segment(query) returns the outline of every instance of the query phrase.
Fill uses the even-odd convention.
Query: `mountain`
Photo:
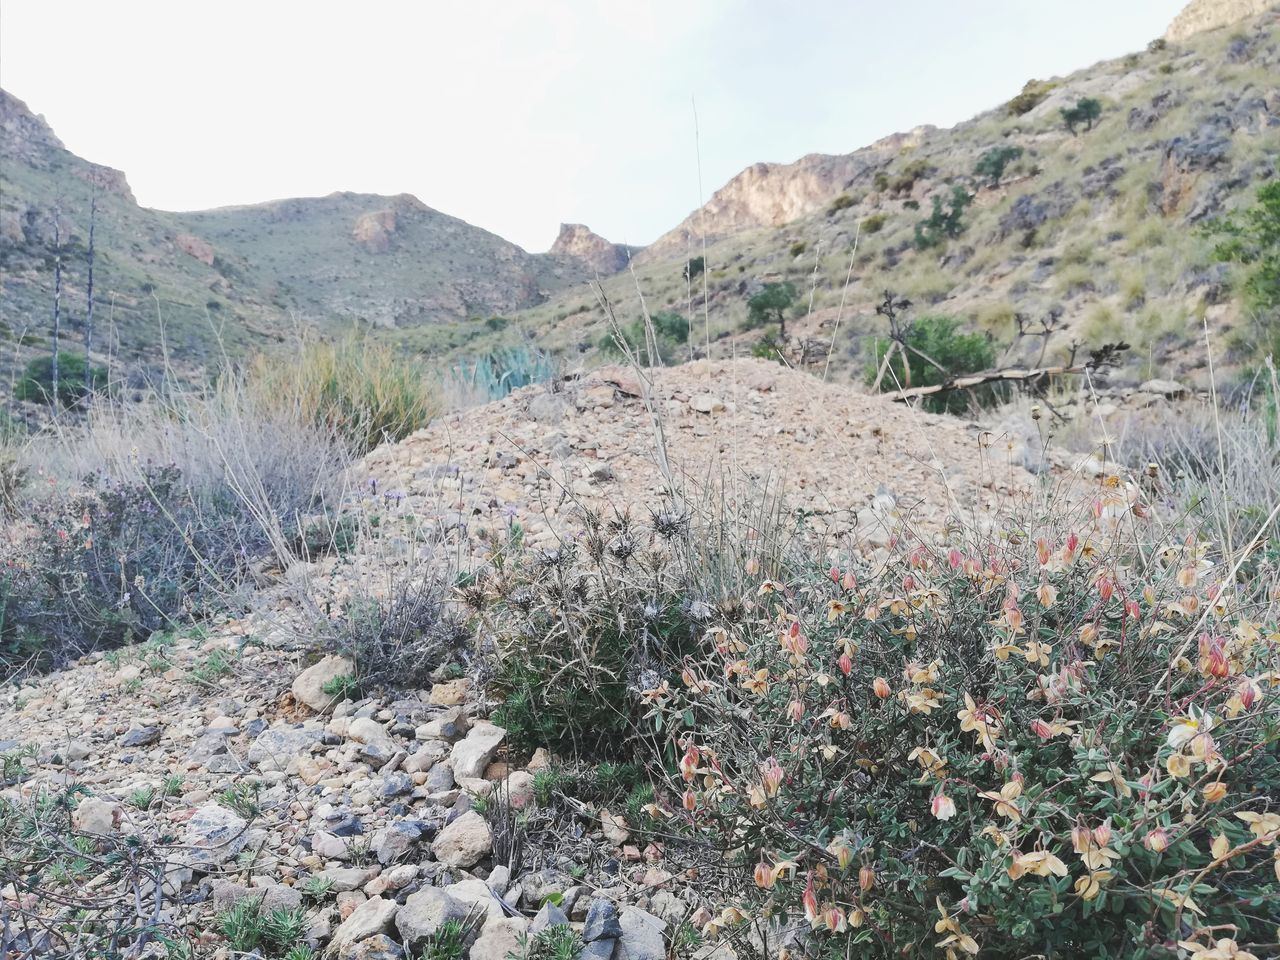
[[[596,251],[569,249],[534,255],[488,232],[433,209],[408,194],[391,197],[346,193],[189,213],[153,211],[137,205],[123,173],[86,161],[69,152],[44,120],[11,94],[0,90],[0,336],[15,344],[2,352],[7,362],[45,350],[52,311],[56,213],[62,242],[64,337],[79,338],[86,311],[87,251],[91,200],[96,199],[95,311],[99,346],[130,365],[158,359],[164,349],[175,360],[198,366],[226,351],[234,354],[278,340],[304,326],[331,329],[359,321],[381,328],[458,324],[535,305],[566,286],[586,280],[601,270]]]
[[[1160,372],[1195,377],[1204,365],[1202,321],[1220,338],[1220,356],[1227,364],[1248,362],[1256,333],[1234,294],[1235,274],[1213,258],[1207,223],[1249,202],[1280,161],[1280,8],[1254,0],[1194,0],[1148,49],[1063,76],[1030,81],[1006,102],[946,130],[924,124],[849,153],[751,165],[647,249],[615,245],[580,224],[563,224],[551,251],[537,255],[404,195],[389,197],[347,193],[190,213],[155,211],[137,205],[123,173],[75,157],[24,103],[0,91],[0,339],[0,367],[47,351],[55,258],[54,213],[62,230],[64,336],[82,337],[90,197],[97,194],[96,344],[127,365],[143,366],[162,357],[192,367],[268,345],[306,327],[331,331],[359,322],[413,351],[438,359],[482,352],[517,339],[536,341],[575,363],[593,364],[607,327],[590,282],[599,279],[618,319],[630,324],[645,307],[698,318],[694,344],[668,354],[776,353],[764,330],[749,328],[747,300],[766,283],[790,281],[799,292],[781,349],[792,363],[817,363],[834,377],[859,377],[884,326],[875,309],[887,289],[912,300],[914,314],[946,314],[990,336],[1005,361],[1065,356],[1072,350],[1124,339],[1134,346],[1121,376],[1146,379]],[[958,189],[972,200],[933,245],[916,241],[936,202],[945,213]],[[1062,113],[1085,99],[1099,102],[1100,117],[1069,130]],[[981,158],[1000,148],[1012,155],[999,177],[975,172]],[[706,270],[689,282],[684,264],[704,256]]]
[[[1127,367],[1114,376],[1145,380],[1159,372],[1198,378],[1204,367],[1202,318],[1214,332],[1220,361],[1244,363],[1256,332],[1237,301],[1232,270],[1214,261],[1207,223],[1253,200],[1258,186],[1276,176],[1280,154],[1280,5],[1257,12],[1254,0],[1212,4],[1195,0],[1163,38],[1145,50],[1064,76],[1031,81],[1009,101],[946,130],[924,125],[845,155],[810,155],[790,164],[755,164],[731,180],[673,230],[634,257],[636,276],[605,281],[604,290],[624,324],[640,315],[640,290],[650,313],[675,309],[696,320],[694,355],[740,353],[760,348],[765,331],[749,328],[746,300],[766,282],[790,281],[799,291],[785,351],[790,362],[818,364],[833,375],[859,378],[870,359],[872,337],[885,334],[884,320],[874,311],[887,289],[912,300],[914,314],[947,314],[990,336],[1009,363],[1040,356],[1044,319],[1053,327],[1047,357],[1067,356],[1074,342],[1084,347],[1123,339],[1132,344]],[[584,290],[568,290],[516,318],[559,349],[589,362],[606,329],[603,313]],[[918,250],[915,230],[927,220],[936,200],[946,210],[957,186],[973,197],[955,236]],[[998,147],[1020,152],[998,179],[974,173],[980,157]],[[1061,114],[1083,99],[1100,101],[1098,122],[1069,131]],[[706,272],[691,284],[684,277],[686,260],[705,255]]]

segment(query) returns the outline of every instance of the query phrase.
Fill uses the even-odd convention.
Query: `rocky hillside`
[[[1251,4],[1196,4],[1151,48],[1065,76],[1037,79],[999,105],[947,130],[923,126],[845,156],[808,156],[792,164],[757,164],[736,177],[675,229],[633,258],[649,311],[675,310],[695,318],[696,353],[726,354],[750,351],[766,331],[746,329],[747,299],[769,281],[791,281],[798,291],[788,324],[790,361],[823,365],[834,338],[831,375],[860,377],[867,362],[868,336],[886,329],[874,310],[888,288],[910,298],[915,312],[952,315],[992,337],[1010,362],[1040,354],[1041,338],[1016,338],[1019,314],[1031,331],[1053,315],[1049,359],[1061,358],[1074,340],[1090,345],[1124,339],[1135,347],[1117,380],[1136,383],[1161,373],[1194,380],[1202,369],[1201,318],[1222,335],[1217,350],[1229,360],[1246,360],[1254,334],[1235,297],[1235,274],[1213,259],[1206,223],[1253,200],[1259,186],[1277,175],[1280,146],[1280,7]],[[591,354],[606,326],[587,291],[570,291],[522,314],[526,326],[567,352]],[[973,196],[954,235],[920,250],[915,235],[937,201],[947,211],[956,187]],[[624,324],[640,314],[636,283],[620,276],[604,287]],[[1102,115],[1088,128],[1067,129],[1061,113],[1084,99],[1098,100]],[[1012,153],[999,177],[976,172],[980,158],[998,148]],[[705,253],[705,324],[702,275],[687,283],[683,263]]]
[[[91,200],[97,196],[95,292],[99,344],[128,365],[158,360],[162,341],[177,360],[198,364],[216,357],[221,345],[234,353],[280,339],[302,325],[326,328],[362,321],[381,327],[448,323],[509,312],[541,302],[558,289],[593,275],[593,267],[573,251],[535,256],[494,235],[428,207],[414,197],[341,194],[182,214],[145,209],[136,203],[123,173],[85,161],[68,152],[45,121],[14,96],[0,91],[0,262],[5,270],[0,313],[0,337],[17,344],[19,356],[45,349],[52,306],[55,212],[62,233],[64,337],[79,339],[86,310],[87,252]],[[6,366],[16,351],[4,349]]]

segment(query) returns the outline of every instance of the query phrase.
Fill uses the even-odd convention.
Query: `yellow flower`
[[[1056,602],[1058,594],[1056,588],[1047,582],[1041,584],[1037,592],[1037,599],[1041,606],[1047,608],[1051,606]]]
[[[1230,849],[1230,843],[1225,834],[1220,833],[1211,840],[1210,847],[1210,852],[1215,860],[1220,860],[1227,854]]]
[[[828,622],[832,622],[847,612],[848,608],[843,602],[835,599],[828,600],[827,611],[827,618]]]
[[[770,673],[768,669],[762,668],[742,682],[741,686],[745,689],[759,696],[763,696],[768,691]]]
[[[1119,766],[1111,762],[1107,771],[1097,773],[1090,777],[1091,781],[1101,783],[1108,782],[1112,784],[1119,795],[1127,798],[1132,795],[1132,790],[1128,785]]]
[[[1050,662],[1050,654],[1052,650],[1052,644],[1038,641],[1029,641],[1023,652],[1024,657],[1032,664],[1037,664],[1044,667],[1048,666]]]
[[[1021,819],[1021,813],[1015,801],[1022,793],[1022,784],[1016,780],[1012,780],[1003,785],[999,792],[989,791],[980,792],[979,795],[994,802],[996,814],[1017,822]]]
[[[1020,652],[1021,648],[1017,644],[1005,639],[1000,639],[992,649],[993,654],[999,661],[1007,661],[1010,654]]]
[[[929,747],[917,746],[908,755],[908,761],[917,761],[928,774],[940,775],[945,768],[947,762]]]
[[[1178,779],[1185,778],[1190,774],[1190,761],[1186,756],[1180,753],[1176,753],[1170,755],[1166,761],[1166,768],[1169,774]]]
[[[1095,899],[1101,891],[1101,885],[1110,879],[1113,874],[1106,870],[1099,870],[1079,878],[1074,885],[1075,893],[1087,901]]]
[[[1272,813],[1259,814],[1254,812],[1236,812],[1236,817],[1249,824],[1252,833],[1268,845],[1273,844],[1280,833],[1280,814]]]
[[[1221,780],[1216,780],[1202,788],[1202,795],[1207,803],[1216,803],[1221,801],[1227,794],[1227,787]]]
[[[1179,946],[1189,951],[1191,955],[1190,960],[1259,960],[1254,954],[1240,949],[1234,940],[1227,938],[1222,938],[1209,944],[1202,944],[1190,941],[1179,941]]]
[[[1042,850],[1023,854],[1016,854],[1011,865],[1008,869],[1009,876],[1015,880],[1028,873],[1036,876],[1047,877],[1051,875],[1062,876],[1068,876],[1068,870],[1064,862],[1051,852]]]
[[[940,702],[937,698],[937,692],[927,687],[918,691],[905,694],[909,712],[914,713],[930,714],[933,709],[940,707]]]

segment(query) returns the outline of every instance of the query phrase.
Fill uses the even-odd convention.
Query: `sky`
[[[1186,0],[736,0],[610,2],[578,0],[365,0],[361,3],[320,0],[220,0],[216,3],[135,0],[5,0],[0,7],[0,85],[43,115],[70,150],[87,159],[124,170],[140,204],[161,209],[188,210],[340,191],[414,194],[427,204],[539,252],[552,244],[560,222],[582,222],[616,243],[647,244],[674,226],[742,168],[759,161],[787,162],[812,152],[844,153],[919,124],[951,125],[1010,98],[1027,79],[1062,74],[1142,48],[1164,29]]]

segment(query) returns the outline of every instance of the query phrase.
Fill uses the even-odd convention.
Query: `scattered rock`
[[[400,820],[390,824],[374,835],[371,845],[371,850],[381,864],[386,865],[405,859],[409,854],[422,835],[422,828],[414,821]]]
[[[596,898],[591,903],[582,932],[584,940],[589,941],[604,939],[614,939],[622,935],[622,929],[616,907],[611,901],[603,898]]]
[[[480,935],[471,949],[469,956],[470,960],[505,960],[512,956],[518,957],[523,955],[522,937],[529,929],[528,921],[521,917],[490,918],[485,924]]]
[[[486,722],[474,725],[465,738],[454,745],[451,754],[451,765],[455,780],[481,777],[507,734],[502,728]]]
[[[452,920],[464,920],[468,914],[467,906],[440,888],[427,887],[409,896],[396,916],[396,927],[405,946],[414,953],[421,949],[427,939],[445,923]]]
[[[626,843],[630,837],[629,825],[622,816],[616,815],[607,810],[603,810],[600,815],[603,833],[606,839],[613,844],[620,846]]]
[[[355,960],[354,948],[360,943],[376,935],[389,932],[400,908],[394,901],[375,896],[359,904],[343,921],[334,933],[329,950],[341,960]]]
[[[76,807],[72,814],[71,820],[73,829],[84,833],[102,836],[112,834],[118,829],[123,812],[119,805],[94,797],[85,797]]]
[[[623,907],[620,918],[621,936],[617,944],[617,953],[626,960],[666,960],[666,947],[664,934],[667,924],[655,916],[635,907]]]
[[[120,743],[122,747],[139,747],[152,745],[159,741],[162,729],[158,726],[145,726],[131,729],[121,738]]]
[[[432,847],[437,859],[448,866],[466,869],[472,867],[489,854],[492,848],[492,832],[484,817],[474,811],[469,811],[443,828],[434,839]]]
[[[354,675],[355,665],[350,659],[335,655],[327,655],[297,676],[290,689],[296,699],[318,713],[329,709],[336,703],[338,698],[324,692],[323,686],[341,677]]]
[[[174,858],[187,866],[204,869],[219,865],[236,856],[247,844],[247,822],[232,811],[215,803],[211,803],[200,807],[187,822],[182,843],[185,848],[177,853]]]
[[[251,744],[248,753],[248,761],[261,769],[285,771],[292,759],[307,754],[321,743],[323,732],[316,726],[281,726],[265,729]]]

